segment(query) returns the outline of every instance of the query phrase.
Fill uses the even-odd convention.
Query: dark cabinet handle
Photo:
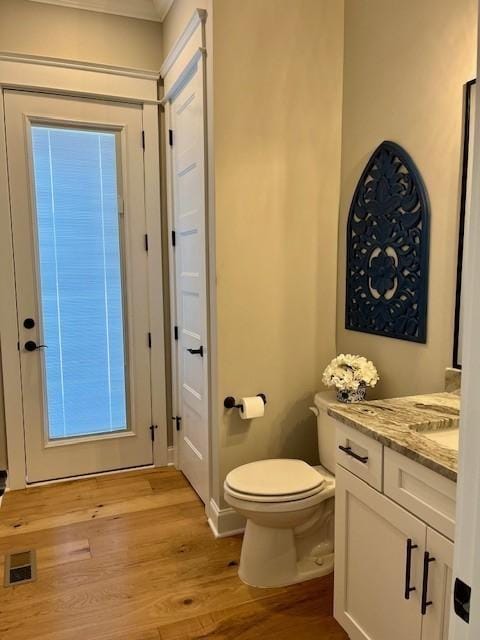
[[[200,355],[203,359],[203,346],[201,346],[197,349],[188,348],[187,351],[191,354],[196,355]]]
[[[413,544],[412,538],[407,540],[406,553],[406,559],[405,582],[405,594],[404,596],[406,600],[410,600],[410,593],[416,590],[416,587],[410,587],[411,577],[411,572],[412,550],[419,548],[417,544]]]
[[[41,349],[45,348],[48,346],[46,345],[37,345],[35,341],[29,340],[24,345],[25,350],[31,352]]]
[[[422,595],[421,604],[421,614],[426,616],[427,608],[433,604],[432,601],[428,601],[428,589],[429,571],[429,567],[430,563],[436,560],[433,556],[432,558],[427,550],[424,554],[423,575]]]
[[[339,449],[348,455],[352,457],[358,461],[364,464],[368,463],[368,456],[361,456],[355,453],[351,448],[352,447],[347,447],[340,445],[339,444]]]

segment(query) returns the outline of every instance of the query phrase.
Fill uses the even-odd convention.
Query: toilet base
[[[241,580],[249,586],[263,588],[281,587],[324,576],[332,572],[334,567],[334,553],[321,546],[314,548],[302,557],[297,559],[297,548],[294,529],[280,529],[261,526],[248,519],[243,542],[239,570],[238,574]]]

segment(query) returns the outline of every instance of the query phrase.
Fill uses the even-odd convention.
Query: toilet
[[[239,576],[246,584],[257,587],[275,587],[288,585],[326,575],[333,570],[334,562],[335,429],[333,419],[327,415],[328,405],[335,403],[335,394],[331,392],[320,392],[315,395],[315,406],[310,408],[317,417],[317,428],[320,466],[311,466],[302,460],[290,459],[274,459],[262,460],[243,465],[233,470],[227,475],[224,485],[224,495],[226,502],[247,520],[241,553]]]

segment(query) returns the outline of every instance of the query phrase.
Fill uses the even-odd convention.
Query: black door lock
[[[48,346],[46,345],[37,345],[37,343],[31,340],[28,340],[24,345],[25,350],[31,352],[41,349],[45,348]]]
[[[203,347],[204,346],[201,346],[197,349],[188,348],[187,351],[191,354],[195,355],[197,354],[201,356],[203,359],[203,352],[204,354]]]
[[[35,327],[35,322],[33,318],[26,318],[23,323],[24,328],[29,329],[31,329]]]

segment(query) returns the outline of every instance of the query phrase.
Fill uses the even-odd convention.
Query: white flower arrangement
[[[377,370],[373,363],[362,356],[347,354],[340,354],[330,362],[330,364],[324,370],[322,379],[324,384],[329,387],[335,387],[340,391],[356,391],[362,387],[373,387],[377,384],[379,377]]]

